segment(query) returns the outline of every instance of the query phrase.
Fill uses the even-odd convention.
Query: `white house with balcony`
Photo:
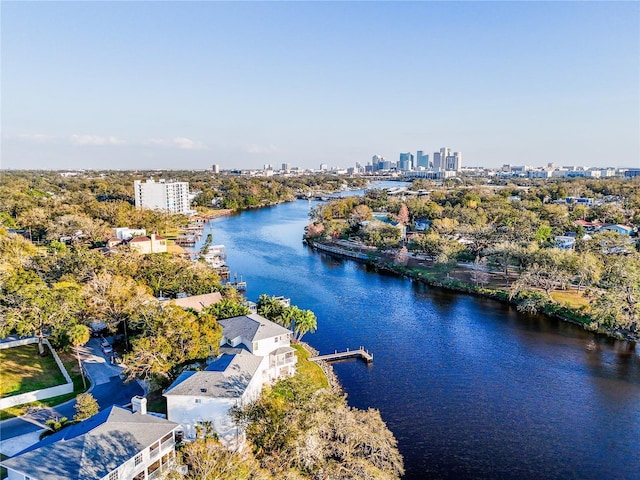
[[[146,399],[139,397],[134,399],[141,408],[135,413],[114,405],[79,423],[63,429],[20,452],[14,456],[0,462],[7,470],[9,480],[120,480],[127,479],[138,480],[155,479],[175,465],[175,435],[180,426],[176,423],[146,414]]]
[[[219,356],[202,371],[184,371],[164,393],[167,403],[167,418],[182,425],[186,437],[191,438],[196,437],[198,426],[210,422],[222,443],[232,448],[241,444],[243,435],[229,417],[229,411],[232,407],[244,405],[258,398],[261,393],[264,384],[270,384],[281,378],[292,376],[295,372],[297,357],[290,343],[292,332],[285,328],[272,322],[256,313],[218,321],[223,329]]]

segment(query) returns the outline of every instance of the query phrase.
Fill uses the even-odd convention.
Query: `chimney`
[[[147,413],[147,400],[145,397],[141,396],[134,396],[131,401],[132,405],[132,409],[133,413],[138,412],[142,415],[148,414]]]

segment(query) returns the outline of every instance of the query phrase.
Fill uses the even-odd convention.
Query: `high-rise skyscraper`
[[[462,168],[462,154],[459,152],[453,152],[453,155],[448,155],[445,159],[445,171],[453,171],[460,172]]]
[[[418,167],[422,167],[428,170],[430,166],[429,161],[429,155],[424,153],[423,151],[419,150],[418,152],[417,150],[416,161],[416,166]]]
[[[439,172],[443,170],[443,160],[441,157],[441,153],[439,152],[434,152],[433,157],[433,169],[435,172]]]
[[[412,153],[408,152],[406,153],[400,153],[399,164],[398,166],[400,171],[409,171],[413,169],[413,167],[414,157]]]
[[[146,183],[139,180],[134,180],[134,189],[135,207],[138,209],[149,209],[160,210],[176,214],[191,214],[189,198],[189,182],[166,182],[161,178],[157,184],[153,179],[149,179]]]
[[[383,157],[379,155],[373,155],[372,158],[372,171],[377,171],[382,169],[381,165],[384,161]]]

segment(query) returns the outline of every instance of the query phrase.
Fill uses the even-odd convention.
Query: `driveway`
[[[84,368],[91,381],[90,393],[95,397],[99,404],[101,410],[112,405],[125,406],[130,404],[132,396],[145,394],[142,388],[136,381],[124,383],[120,377],[122,368],[116,365],[112,365],[102,352],[99,338],[92,338],[87,344],[79,350]],[[38,440],[36,433],[44,428],[47,419],[66,417],[72,419],[75,414],[75,399],[52,408],[33,409],[27,414],[21,417],[10,419],[0,422],[0,452],[6,455],[12,455]],[[24,445],[17,450],[19,445]]]

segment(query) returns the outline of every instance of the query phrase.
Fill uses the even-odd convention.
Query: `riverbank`
[[[529,313],[542,313],[551,317],[580,326],[586,330],[605,335],[615,339],[638,343],[640,334],[626,330],[607,328],[599,325],[584,312],[584,308],[575,308],[555,302],[539,291],[534,290],[524,291],[512,296],[507,288],[499,288],[497,279],[503,274],[484,270],[480,271],[457,264],[454,269],[442,268],[427,258],[408,254],[382,253],[370,247],[339,244],[341,241],[329,242],[305,241],[310,247],[326,253],[364,262],[376,271],[399,275],[430,286],[490,298],[513,305]],[[481,282],[477,279],[480,274],[484,277]]]

